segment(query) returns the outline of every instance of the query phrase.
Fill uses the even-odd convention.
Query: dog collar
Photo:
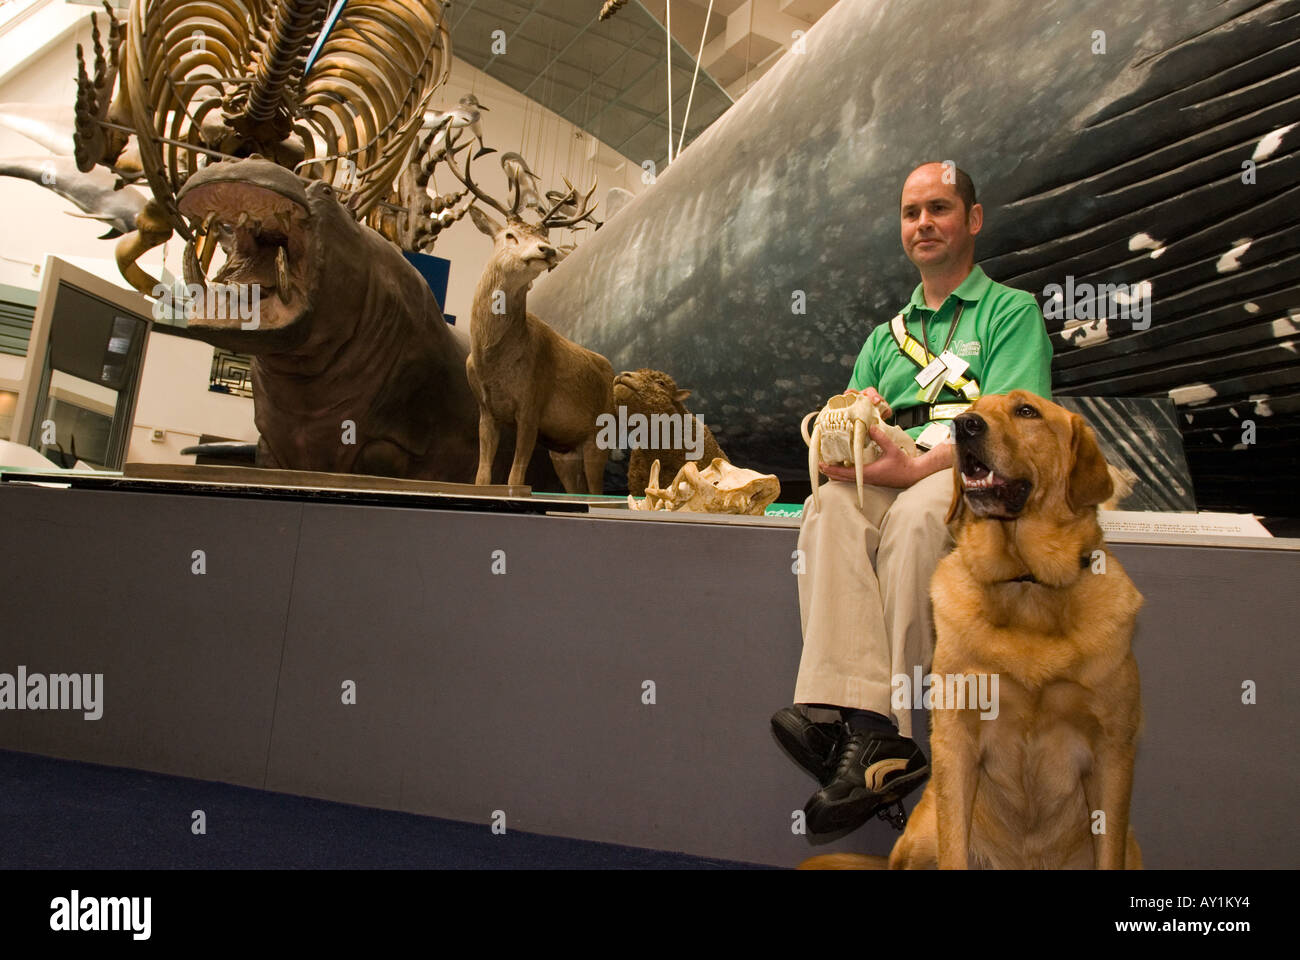
[[[1003,582],[1011,582],[1040,583],[1032,574],[1026,574]],[[1080,555],[1080,570],[1085,570],[1089,568],[1091,561],[1090,555]]]

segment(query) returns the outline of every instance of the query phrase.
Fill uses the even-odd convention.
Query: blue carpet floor
[[[542,836],[509,829],[505,835],[492,835],[489,826],[366,808],[177,777],[0,751],[0,868],[514,868],[715,869],[754,868],[750,865],[631,847]],[[206,835],[191,833],[191,814],[197,809],[206,814]]]

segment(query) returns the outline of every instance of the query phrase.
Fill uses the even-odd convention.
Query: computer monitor
[[[121,288],[52,255],[45,262],[42,287],[35,311],[25,372],[13,419],[12,440],[29,445],[53,461],[69,467],[78,459],[98,469],[121,470],[129,444],[146,345],[152,325],[152,303],[137,292]]]

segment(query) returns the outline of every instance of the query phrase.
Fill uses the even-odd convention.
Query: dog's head
[[[960,522],[969,516],[1012,521],[1028,513],[1066,523],[1095,508],[1113,495],[1112,477],[1092,431],[1082,417],[1024,390],[1017,390],[1005,395],[985,396],[953,421],[954,447],[954,494],[947,520]]]

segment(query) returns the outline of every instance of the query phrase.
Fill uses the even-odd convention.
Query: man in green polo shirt
[[[861,469],[866,503],[859,507],[853,468],[822,464],[820,469],[831,480],[819,490],[820,507],[808,499],[798,541],[805,566],[799,580],[803,649],[793,705],[776,712],[771,723],[778,740],[822,785],[805,806],[809,831],[817,833],[851,829],[896,803],[929,775],[928,761],[910,736],[911,702],[894,697],[893,677],[929,669],[934,644],[928,585],[936,565],[952,544],[944,519],[952,496],[950,422],[975,397],[1021,389],[1050,398],[1051,345],[1033,295],[991,281],[974,262],[975,237],[982,229],[983,213],[970,178],[951,163],[929,163],[916,168],[905,181],[901,199],[901,240],[922,278],[899,317],[872,330],[856,362],[849,388],[866,392],[917,440],[924,453],[907,457],[876,427],[870,432],[885,454]],[[815,722],[808,709],[829,711],[830,722]]]

